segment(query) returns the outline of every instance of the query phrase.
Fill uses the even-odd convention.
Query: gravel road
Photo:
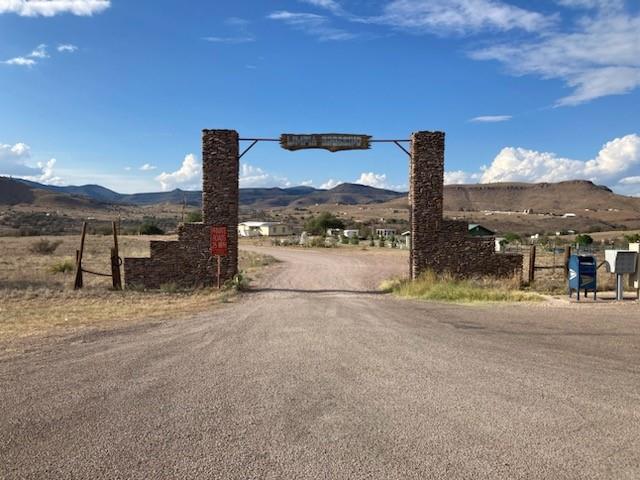
[[[143,323],[123,329],[68,338],[0,362],[0,478],[109,479],[201,478],[240,479],[432,479],[570,479],[640,479],[640,305],[576,305],[457,306],[399,300],[374,292],[382,277],[405,271],[406,260],[398,255],[287,250],[262,248],[283,261],[260,279],[254,292],[188,319]]]

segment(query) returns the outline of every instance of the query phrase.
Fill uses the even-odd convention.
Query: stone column
[[[443,214],[445,132],[417,132],[412,135],[412,142],[410,176],[410,207],[411,235],[412,245],[410,257],[410,269],[412,278],[415,279],[428,268],[437,268],[436,264],[440,247],[440,236]]]
[[[238,233],[239,189],[239,136],[237,132],[232,130],[203,130],[202,142],[203,146],[202,158],[203,164],[203,204],[202,209],[205,228],[212,226],[227,226],[228,234],[229,256],[222,260],[222,278],[226,280],[232,278],[238,271]]]

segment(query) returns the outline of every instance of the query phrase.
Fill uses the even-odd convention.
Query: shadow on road
[[[273,292],[292,293],[315,294],[325,294],[329,293],[369,295],[384,295],[387,293],[376,290],[355,290],[333,289],[300,289],[278,288],[251,288],[245,293],[258,293]]]

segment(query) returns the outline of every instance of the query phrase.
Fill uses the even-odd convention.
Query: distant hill
[[[554,183],[541,183],[537,184],[515,183],[461,185],[446,185],[444,197],[445,212],[470,211],[521,211],[530,210],[535,213],[566,213],[588,209],[593,210],[616,210],[640,213],[640,198],[618,195],[606,187],[596,185],[588,181],[577,180]],[[122,204],[145,206],[159,204],[182,204],[185,200],[189,206],[201,206],[202,193],[198,191],[185,191],[178,189],[168,192],[121,194],[97,185],[63,187],[43,185],[35,182],[0,177],[0,203],[5,205],[28,204],[59,206],[91,206],[95,207]],[[408,194],[361,185],[345,183],[327,191],[304,186],[289,188],[246,188],[240,190],[240,203],[242,207],[254,209],[269,209],[281,207],[300,208],[318,205],[363,205],[380,204],[399,209],[408,207]]]
[[[17,205],[24,204],[28,205],[58,207],[62,208],[67,207],[81,207],[106,208],[107,204],[94,199],[86,195],[71,194],[59,189],[68,187],[52,187],[43,185],[38,183],[4,177],[0,177],[0,205]]]
[[[355,184],[342,184],[330,190],[323,190],[303,186],[288,188],[248,188],[240,190],[240,205],[256,209],[264,209],[293,206],[301,207],[319,204],[345,204],[349,205],[379,203],[398,198],[406,197],[406,194]],[[202,191],[185,191],[178,189],[167,192],[160,192],[129,194],[121,194],[97,185],[69,186],[64,187],[45,185],[21,179],[5,179],[15,184],[16,192],[24,185],[34,190],[45,191],[63,195],[70,195],[76,197],[83,197],[92,201],[107,204],[125,204],[142,206],[160,204],[181,204],[186,200],[187,205],[200,206],[202,202]],[[0,199],[0,203],[10,204],[12,196],[8,194],[6,202]],[[25,196],[19,203],[32,203]]]

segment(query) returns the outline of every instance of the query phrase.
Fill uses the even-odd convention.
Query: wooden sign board
[[[226,226],[211,226],[211,254],[214,256],[226,257],[228,254],[228,232]]]
[[[364,135],[342,134],[282,134],[280,140],[282,148],[292,151],[307,149],[323,149],[334,152],[349,150],[365,150],[370,148],[370,142],[371,136]]]

